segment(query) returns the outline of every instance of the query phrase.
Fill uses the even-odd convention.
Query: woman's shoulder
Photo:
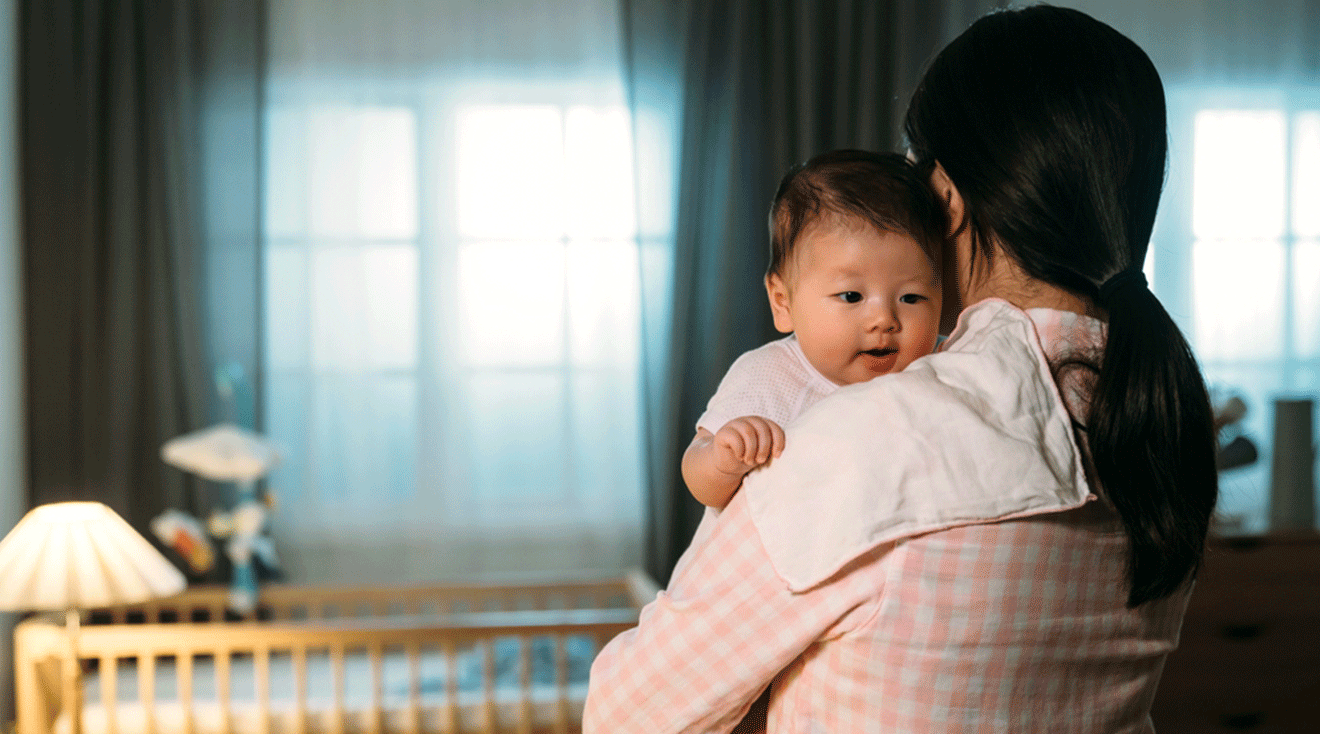
[[[748,475],[743,484],[759,532],[781,576],[794,588],[806,588],[822,581],[858,555],[883,543],[942,528],[1061,510],[1081,505],[1090,497],[1070,420],[1059,396],[1029,317],[1007,304],[988,303],[976,306],[938,353],[916,360],[903,372],[843,388],[815,405],[787,428],[785,452],[766,468]]]
[[[865,436],[864,426],[887,430],[886,445],[973,436],[1006,422],[1036,422],[1057,407],[1049,363],[1042,350],[1032,321],[1025,313],[1000,300],[980,303],[966,314],[940,351],[915,360],[904,371],[843,387],[811,408],[794,424],[795,431],[809,437],[819,434],[835,437]]]
[[[1023,310],[1001,299],[988,299],[965,311],[954,331],[937,352],[915,361],[892,381],[872,381],[876,399],[918,404],[966,403],[976,406],[985,419],[992,420],[1018,412],[1023,399],[1048,404],[1059,396],[1055,375],[1060,364],[1074,361],[1098,366],[1105,339],[1105,324],[1081,314],[1040,308]]]
[[[993,300],[981,303],[965,312],[953,334],[946,340],[939,351],[915,360],[903,372],[882,376],[867,382],[846,386],[812,408],[799,422],[804,425],[813,420],[827,430],[849,431],[848,424],[839,418],[857,415],[897,430],[910,429],[941,433],[949,429],[960,433],[982,423],[995,423],[1023,412],[1023,401],[1049,404],[1053,393],[1050,367],[1030,316],[1003,301]],[[952,426],[948,418],[958,418]]]

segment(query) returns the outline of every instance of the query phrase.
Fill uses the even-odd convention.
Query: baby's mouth
[[[861,353],[880,358],[886,357],[899,351],[895,348],[876,348],[874,349],[865,350]]]

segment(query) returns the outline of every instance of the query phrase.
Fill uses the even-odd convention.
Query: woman
[[[610,642],[592,668],[586,731],[729,731],[769,685],[768,731],[1145,732],[1164,657],[1173,649],[1217,494],[1210,409],[1202,379],[1184,339],[1140,276],[1164,175],[1166,149],[1163,87],[1148,57],[1123,35],[1077,11],[1041,6],[984,16],[937,56],[911,101],[905,125],[913,158],[927,169],[950,218],[946,296],[959,322],[939,353],[918,360],[902,373],[838,390],[789,426],[783,456],[748,479],[717,521],[703,526],[661,597],[644,609],[639,626]]]

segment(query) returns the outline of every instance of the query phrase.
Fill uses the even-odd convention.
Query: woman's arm
[[[848,583],[846,576],[803,593],[792,593],[775,573],[749,516],[744,493],[737,493],[704,543],[690,549],[691,557],[656,600],[644,608],[638,626],[616,637],[602,650],[592,667],[584,721],[585,732],[730,732],[773,678],[827,631],[839,632],[835,623],[857,607],[860,585]],[[872,588],[867,598],[878,596]]]

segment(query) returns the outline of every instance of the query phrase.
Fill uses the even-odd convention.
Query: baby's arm
[[[694,497],[704,505],[721,509],[727,504],[739,487],[746,473],[780,455],[784,446],[784,434],[782,428],[774,422],[759,416],[746,416],[730,420],[714,434],[700,427],[684,454],[681,466],[683,478]]]

